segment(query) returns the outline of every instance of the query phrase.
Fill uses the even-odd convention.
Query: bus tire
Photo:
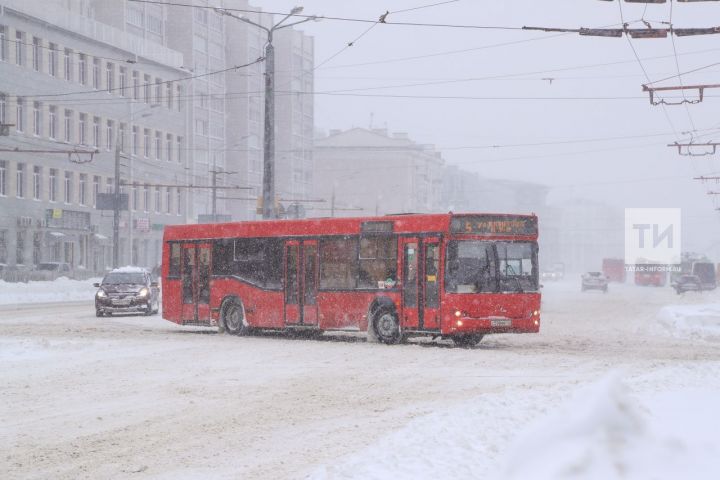
[[[402,332],[400,326],[399,319],[395,311],[387,307],[381,307],[376,312],[373,318],[373,328],[376,338],[381,342],[387,344],[396,344],[401,342],[402,338]]]
[[[455,345],[456,346],[462,348],[471,348],[479,344],[483,338],[483,334],[469,334],[465,335],[454,336],[452,339]]]
[[[245,322],[244,309],[241,302],[237,299],[232,298],[225,301],[221,310],[221,329],[227,333],[233,335],[244,335],[248,333],[248,328]]]

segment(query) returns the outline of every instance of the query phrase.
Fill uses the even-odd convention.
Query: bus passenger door
[[[424,239],[423,248],[423,260],[424,266],[422,280],[423,285],[422,292],[423,305],[424,309],[422,316],[422,329],[435,330],[440,329],[440,316],[439,312],[440,300],[440,254],[439,239],[435,238]]]
[[[316,240],[296,241],[286,241],[285,248],[285,289],[284,293],[285,301],[285,324],[290,325],[305,325],[312,326],[317,325],[318,321],[316,296],[317,297],[318,248]]]
[[[184,244],[182,248],[182,263],[181,268],[182,290],[182,322],[206,322],[211,320],[210,307],[210,294],[211,250],[211,244]]]
[[[420,316],[421,312],[418,308],[420,299],[419,278],[419,268],[421,265],[419,261],[419,239],[415,238],[402,238],[401,242],[402,246],[402,301],[403,303],[401,324],[402,328],[413,330],[420,328],[421,322]]]

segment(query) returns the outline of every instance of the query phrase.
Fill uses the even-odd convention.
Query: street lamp
[[[274,76],[275,68],[274,47],[272,43],[274,31],[307,22],[320,20],[314,15],[289,24],[283,24],[289,18],[302,12],[304,7],[296,6],[282,19],[270,28],[255,22],[243,16],[233,14],[226,9],[216,8],[215,11],[220,14],[226,15],[264,30],[267,34],[267,43],[265,47],[265,63],[266,67],[265,78],[265,101],[263,183],[262,195],[263,201],[262,215],[264,219],[277,218],[274,199],[275,195],[275,125]]]

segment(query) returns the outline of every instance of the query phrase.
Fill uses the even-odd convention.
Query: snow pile
[[[359,452],[317,470],[309,477],[316,480],[337,479],[423,479],[452,478],[459,479],[492,478],[507,480],[542,480],[569,479],[610,480],[617,479],[640,480],[675,480],[679,478],[708,479],[720,478],[720,442],[715,436],[719,425],[709,425],[708,414],[712,417],[720,395],[703,393],[688,397],[685,391],[644,394],[640,402],[619,379],[617,374],[612,374],[598,382],[582,388],[566,402],[560,403],[561,391],[541,393],[513,389],[497,394],[488,394],[447,411],[434,413],[418,418]],[[543,414],[544,407],[552,407],[551,413]],[[690,405],[704,405],[708,407],[696,409]]]
[[[712,341],[720,341],[720,304],[702,304],[698,305],[672,305],[664,307],[660,310],[657,316],[657,322],[664,328],[666,332],[675,337],[682,338],[700,339]]]
[[[65,277],[61,277],[53,281],[33,281],[25,283],[19,283],[7,282],[0,280],[0,305],[11,305],[16,304],[20,305],[32,303],[45,303],[93,300],[97,288],[93,287],[93,283],[101,282],[101,279],[71,280]]]

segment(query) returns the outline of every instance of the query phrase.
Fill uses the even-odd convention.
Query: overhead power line
[[[458,29],[495,30],[522,30],[522,27],[485,25],[459,24],[431,23],[407,22],[400,22],[389,20],[386,15],[380,22],[376,19],[368,19],[344,17],[324,15],[313,15],[297,13],[270,11],[264,11],[265,14],[277,15],[325,20],[362,23],[380,23],[387,25],[417,27],[447,28]],[[213,9],[216,7],[181,3],[164,2],[149,0],[128,0],[137,3],[153,4],[178,7],[205,9]],[[234,12],[251,13],[257,13],[257,10],[234,8],[223,8],[223,10]]]
[[[627,27],[611,29],[609,28],[575,28],[539,27],[523,26],[522,30],[570,33],[577,33],[582,36],[605,37],[619,38],[625,34],[634,39],[663,38],[673,34],[679,37],[720,34],[720,26],[701,28],[676,28],[671,26],[663,28],[627,28]]]

